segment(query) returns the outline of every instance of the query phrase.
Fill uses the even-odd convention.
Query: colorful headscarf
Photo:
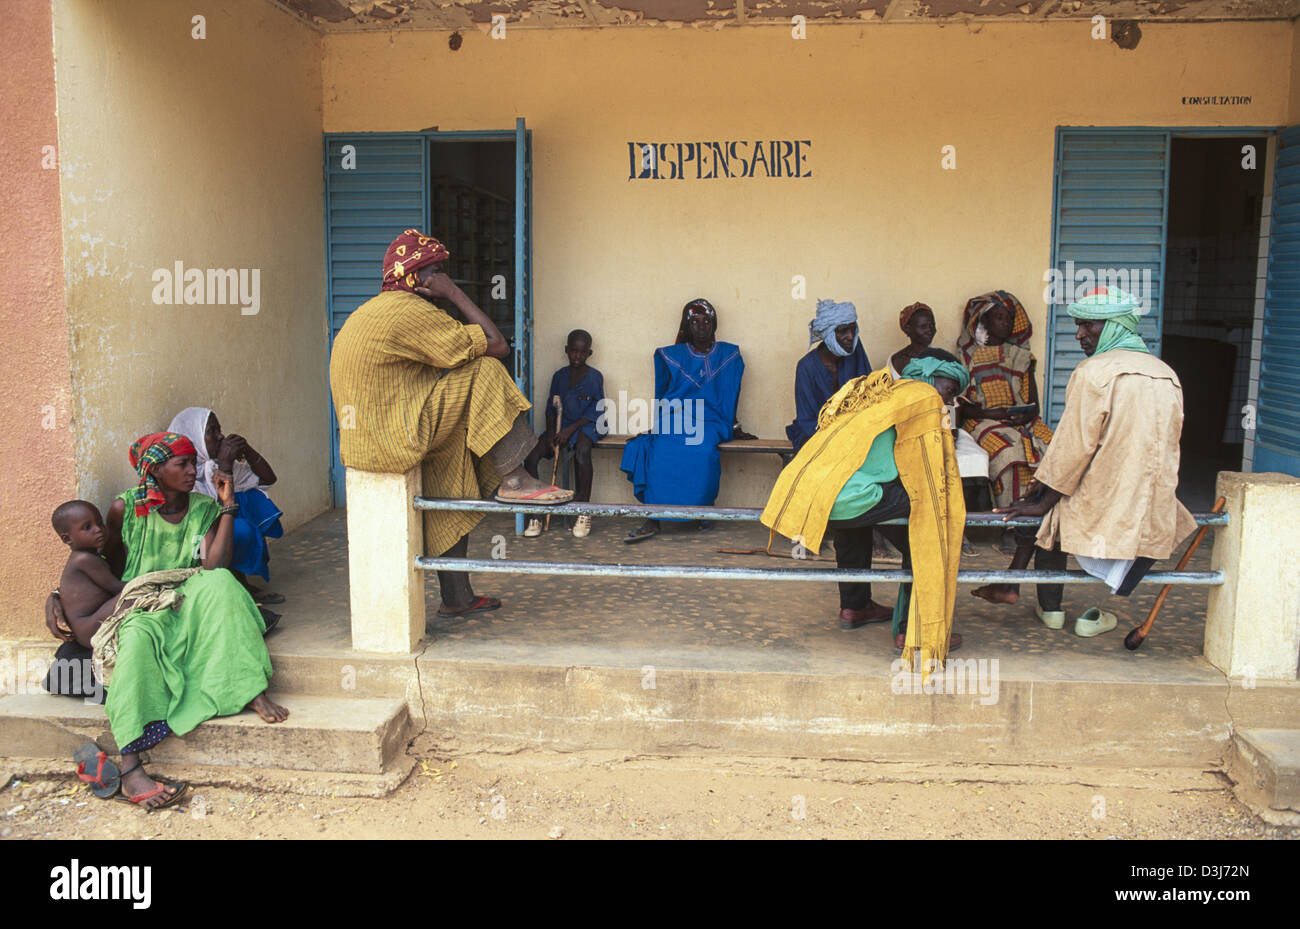
[[[910,360],[900,373],[901,378],[921,380],[925,381],[933,386],[935,378],[946,377],[959,383],[958,393],[964,393],[970,382],[970,375],[966,368],[957,361],[931,356],[924,356]]]
[[[415,272],[424,266],[446,260],[450,257],[447,248],[435,238],[426,236],[415,229],[407,229],[390,244],[383,261],[382,291],[402,290],[412,293],[419,282]]]
[[[129,461],[141,479],[134,491],[134,516],[145,517],[149,511],[165,502],[165,496],[153,473],[155,467],[176,456],[198,455],[192,441],[182,435],[171,432],[157,432],[142,437],[130,446]]]
[[[1097,287],[1090,291],[1080,300],[1069,305],[1068,312],[1072,318],[1084,320],[1106,319],[1094,355],[1110,350],[1119,349],[1151,353],[1146,343],[1136,332],[1140,316],[1145,315],[1146,310],[1135,296],[1117,288]]]
[[[899,325],[901,330],[906,331],[912,317],[918,312],[923,310],[929,312],[933,318],[934,314],[933,309],[927,304],[920,302],[916,302],[906,307],[900,311]]]
[[[1032,327],[1024,307],[1016,297],[1007,291],[998,290],[975,297],[968,301],[963,312],[962,330],[957,341],[958,348],[967,355],[971,354],[975,347],[986,344],[987,336],[982,321],[984,315],[995,306],[1001,306],[1012,315],[1012,330],[1006,341],[1018,345],[1025,345],[1032,333]]]
[[[709,301],[703,298],[697,298],[684,305],[682,312],[675,344],[680,344],[691,340],[687,324],[690,316],[702,313],[712,322],[715,334],[717,327],[717,316],[716,311]]]
[[[847,351],[840,345],[836,337],[836,329],[840,326],[857,323],[856,309],[853,303],[822,299],[817,302],[815,318],[809,323],[810,343],[821,341],[832,353],[839,357],[847,357],[858,347],[859,335],[855,332],[853,348]]]

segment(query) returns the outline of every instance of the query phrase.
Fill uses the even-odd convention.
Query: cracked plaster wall
[[[191,38],[191,10],[162,0],[107,4],[91,0],[62,0],[54,6],[66,274],[77,476],[81,494],[106,510],[112,497],[136,483],[126,452],[135,437],[165,428],[186,405],[212,406],[228,432],[240,432],[272,462],[280,479],[271,492],[289,529],[327,508],[329,451],[321,189],[320,36],[270,4],[223,0],[205,4],[206,39]],[[238,305],[155,305],[153,273],[180,261],[188,268],[260,269],[260,310],[244,316]]]

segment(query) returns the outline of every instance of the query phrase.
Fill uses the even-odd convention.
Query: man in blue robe
[[[795,379],[795,396],[796,414],[794,422],[785,428],[796,454],[817,429],[818,413],[827,400],[848,381],[871,372],[871,365],[859,338],[856,309],[852,303],[818,300],[816,316],[809,324],[810,341],[817,344],[797,364]]]
[[[740,429],[736,417],[744,363],[737,345],[716,340],[717,314],[708,300],[696,299],[684,306],[676,344],[655,350],[655,399],[650,432],[636,436],[627,444],[620,467],[633,483],[635,496],[641,503],[711,506],[717,497],[720,477],[720,442],[755,437]],[[659,533],[659,520],[648,519],[625,537],[627,543],[639,542]],[[693,529],[711,529],[712,523],[695,521]]]

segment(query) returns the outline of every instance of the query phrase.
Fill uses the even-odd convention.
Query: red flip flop
[[[449,611],[440,608],[436,615],[447,617],[462,616],[474,613],[493,611],[501,607],[502,603],[486,596],[478,596],[470,606],[459,610]]]
[[[504,497],[499,494],[495,495],[495,501],[509,504],[514,503],[530,502],[540,505],[554,505],[569,502],[573,496],[573,492],[565,490],[555,485],[550,485],[523,496],[515,497]],[[565,493],[569,495],[560,499],[546,500],[537,499],[544,495],[556,492]]]
[[[154,781],[157,789],[134,796],[128,797],[121,795],[114,798],[119,801],[131,804],[147,813],[164,809],[179,802],[188,789],[188,785],[184,783],[170,784]],[[145,801],[166,793],[169,787],[175,790],[163,803],[151,807],[142,805]]]

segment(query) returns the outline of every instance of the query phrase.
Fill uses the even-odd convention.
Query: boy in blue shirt
[[[603,377],[599,371],[586,365],[592,353],[592,337],[586,330],[576,329],[569,333],[564,350],[569,360],[569,365],[556,371],[552,378],[546,401],[546,430],[524,462],[525,469],[534,477],[538,477],[538,464],[541,459],[552,457],[561,445],[572,450],[577,472],[574,502],[589,502],[593,478],[592,448],[601,438],[596,425],[599,418],[598,403],[604,398]],[[590,516],[577,516],[573,528],[573,535],[578,538],[585,538],[590,532],[591,522]],[[528,538],[542,534],[541,519],[532,518],[524,534]],[[562,405],[562,415],[557,423],[554,397],[559,397]]]

